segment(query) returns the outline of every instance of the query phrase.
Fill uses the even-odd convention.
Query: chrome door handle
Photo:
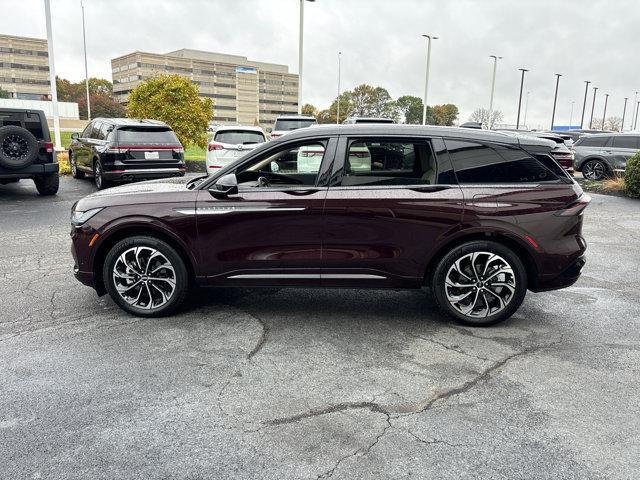
[[[303,196],[310,195],[316,193],[321,190],[313,188],[312,189],[296,190],[283,190],[283,193],[294,196]]]

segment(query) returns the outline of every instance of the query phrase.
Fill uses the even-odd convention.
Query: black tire
[[[15,170],[22,169],[30,166],[37,157],[39,148],[38,141],[34,135],[23,127],[9,125],[0,128],[0,166],[8,169]]]
[[[154,317],[167,316],[174,312],[181,306],[188,295],[191,283],[187,269],[182,258],[172,246],[157,238],[149,236],[135,236],[120,241],[108,252],[103,265],[103,280],[107,290],[113,300],[124,310],[133,315],[143,317]],[[170,264],[174,272],[175,288],[167,300],[161,292],[151,284],[152,280],[145,282],[144,278],[125,280],[118,279],[121,288],[131,282],[132,287],[126,291],[126,295],[134,296],[139,294],[140,301],[138,305],[127,302],[119,292],[114,279],[114,269],[119,261],[118,270],[124,264],[119,262],[120,256],[137,247],[141,247],[143,261],[138,263],[144,263],[145,249],[155,250],[161,254]],[[150,292],[153,299],[149,305],[143,306]],[[157,284],[162,288],[171,286],[168,282]],[[166,300],[165,304],[154,306],[154,303]],[[133,286],[136,281],[141,282],[139,286]],[[135,275],[134,270],[129,270],[131,275]],[[144,267],[149,269],[149,264]]]
[[[95,185],[99,191],[100,190],[105,189],[110,187],[111,183],[103,178],[103,173],[104,171],[100,160],[95,160],[93,168],[93,176]]]
[[[78,179],[83,179],[85,176],[85,172],[81,171],[77,169],[77,162],[75,152],[71,151],[69,151],[69,161],[73,178]]]
[[[33,178],[36,188],[38,192],[41,196],[47,196],[54,195],[58,192],[59,186],[59,176],[58,172],[37,175]]]
[[[527,288],[527,272],[522,262],[512,250],[499,243],[491,241],[471,241],[456,247],[443,256],[438,264],[431,279],[431,291],[441,311],[454,318],[460,323],[472,326],[489,326],[506,320],[518,309],[525,297]],[[470,269],[474,252],[476,254],[474,270]],[[458,268],[453,265],[459,261],[458,265],[462,274],[458,276]],[[460,297],[458,303],[449,299],[454,297]],[[491,278],[500,266],[499,270],[507,273],[497,273]],[[487,268],[483,267],[482,261],[487,261]],[[472,272],[485,268],[476,275]],[[462,289],[451,284],[464,285]],[[484,308],[475,312],[475,306]],[[469,314],[462,312],[470,307]],[[450,285],[446,284],[448,274]],[[494,282],[504,286],[494,286]],[[486,316],[482,313],[486,310]]]
[[[589,160],[583,164],[581,170],[585,179],[598,181],[608,177],[610,174],[609,169],[606,163],[602,160],[596,159],[592,159],[594,160]]]

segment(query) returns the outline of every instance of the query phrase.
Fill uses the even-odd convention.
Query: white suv
[[[260,144],[265,142],[266,138],[263,131],[260,127],[248,126],[227,126],[217,128],[213,134],[209,142],[206,155],[206,165],[208,175],[212,175],[216,170],[225,166],[239,158]]]
[[[273,130],[267,130],[270,132],[272,140],[277,138],[291,131],[311,126],[317,124],[317,120],[313,117],[309,116],[295,115],[289,115],[287,116],[281,116],[276,119]]]

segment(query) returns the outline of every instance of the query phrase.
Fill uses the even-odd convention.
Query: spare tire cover
[[[37,156],[39,147],[36,137],[30,132],[24,128],[17,126],[5,126],[0,128],[0,166],[15,170],[27,167],[33,163]]]

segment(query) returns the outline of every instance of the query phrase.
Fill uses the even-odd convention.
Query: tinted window
[[[121,144],[151,144],[156,143],[176,145],[180,143],[174,132],[170,129],[166,127],[155,128],[123,127],[117,130],[118,137],[117,141]]]
[[[500,183],[507,184],[536,182],[557,180],[558,176],[543,164],[519,148],[515,148],[500,146],[491,146],[471,142],[452,140],[445,140],[459,183],[464,184],[493,184]]]
[[[436,164],[432,149],[428,142],[407,142],[383,140],[353,140],[349,144],[347,157],[345,163],[342,182],[342,186],[399,185],[436,184]]]
[[[89,138],[98,139],[99,137],[100,130],[102,123],[100,122],[93,122],[91,130],[89,136]]]
[[[374,118],[371,119],[359,118],[350,123],[363,124],[391,124],[395,123],[392,119]]]
[[[264,135],[260,132],[252,131],[235,130],[233,131],[227,130],[225,131],[216,133],[213,139],[217,142],[229,144],[241,144],[245,145],[252,144],[261,143],[265,141]]]
[[[315,119],[285,120],[280,120],[280,119],[275,122],[274,130],[279,131],[288,131],[308,127],[317,123]]]
[[[599,147],[604,147],[607,143],[611,137],[607,136],[586,136],[580,138],[576,144],[576,146]]]
[[[80,138],[89,138],[93,127],[91,123],[89,123],[85,128],[80,135]]]
[[[627,135],[621,135],[619,136],[614,136],[612,146],[618,148],[638,149],[638,137]]]

